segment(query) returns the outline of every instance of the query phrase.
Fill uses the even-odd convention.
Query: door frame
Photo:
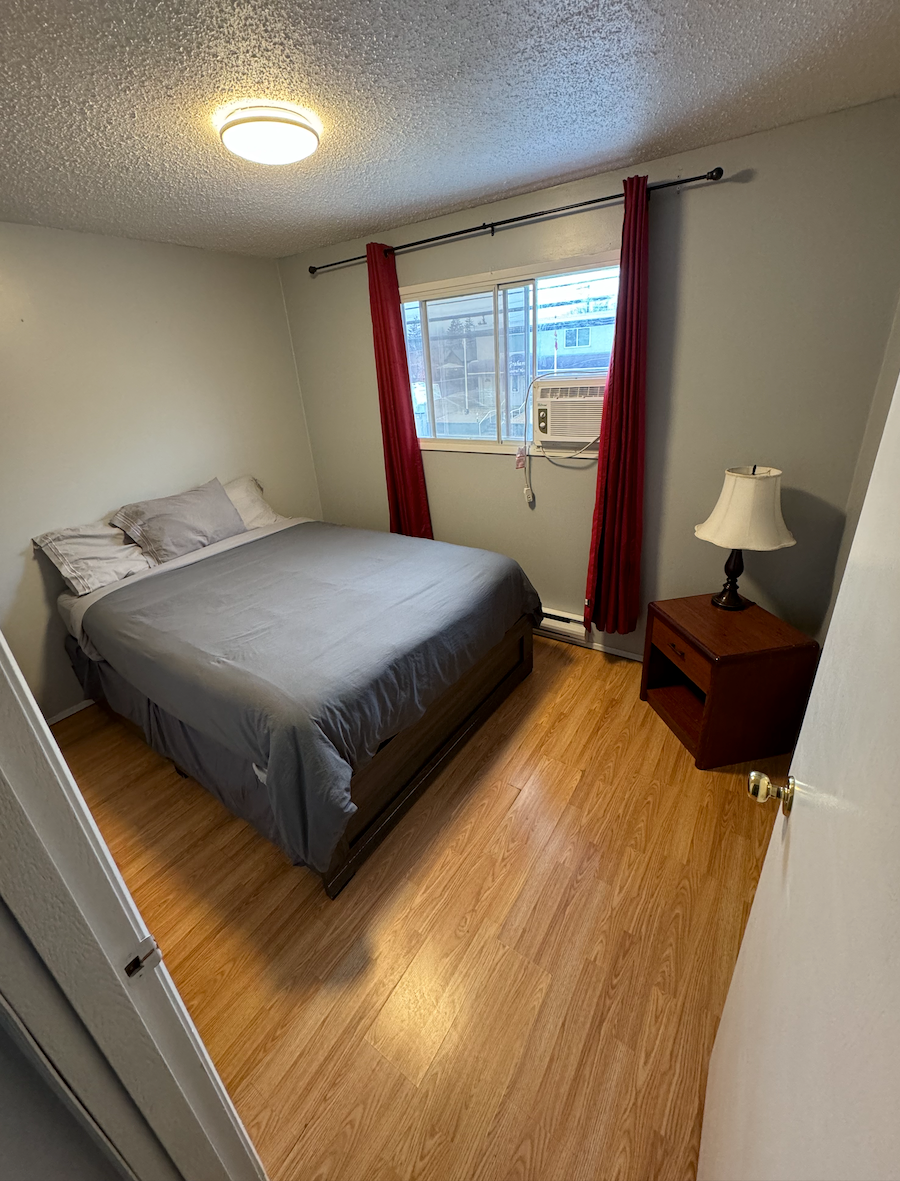
[[[210,1181],[266,1181],[264,1168],[164,963],[115,863],[4,638],[0,632],[0,895],[182,1176]],[[143,967],[129,976],[124,966],[149,953]]]

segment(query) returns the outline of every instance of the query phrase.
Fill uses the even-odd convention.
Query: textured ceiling
[[[0,219],[269,255],[285,255],[566,179],[723,140],[893,94],[900,90],[900,6],[893,0],[381,0],[279,2],[275,0],[5,0],[0,28]],[[211,118],[220,107],[249,97],[288,101],[313,109],[324,126],[319,153],[291,167],[269,168],[232,158],[221,146]]]

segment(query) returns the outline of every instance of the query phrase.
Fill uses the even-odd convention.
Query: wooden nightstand
[[[817,665],[819,644],[756,605],[735,613],[713,607],[709,594],[651,603],[649,607],[640,698],[650,704],[694,756],[697,768],[707,769],[788,752],[796,741]]]

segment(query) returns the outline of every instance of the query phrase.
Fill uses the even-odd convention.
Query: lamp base
[[[730,588],[726,585],[722,591],[711,598],[711,604],[724,610],[735,611],[740,611],[754,605],[753,601],[747,599],[737,593],[736,589]]]
[[[724,610],[741,611],[755,604],[751,601],[738,594],[738,580],[744,569],[742,553],[741,549],[732,549],[724,568],[726,580],[721,591],[711,598],[712,605]]]

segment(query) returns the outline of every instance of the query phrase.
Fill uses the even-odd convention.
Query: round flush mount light
[[[319,134],[309,119],[297,111],[289,108],[262,104],[246,105],[233,111],[221,123],[220,134],[224,146],[232,153],[250,161],[268,165],[283,165],[296,162],[314,153],[319,145]]]

